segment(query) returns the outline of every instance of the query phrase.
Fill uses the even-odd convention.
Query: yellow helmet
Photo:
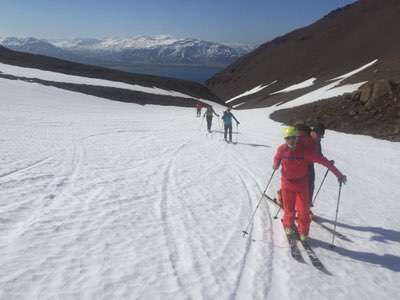
[[[290,126],[284,129],[284,138],[293,137],[297,136],[297,131],[295,127]]]

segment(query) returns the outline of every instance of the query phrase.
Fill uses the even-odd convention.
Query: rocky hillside
[[[384,80],[379,80],[370,82],[364,85],[357,91],[353,93],[327,100],[320,101],[302,106],[277,111],[270,115],[272,119],[289,124],[294,124],[300,122],[311,124],[315,122],[322,122],[330,129],[351,133],[363,134],[395,141],[400,141],[400,82]]]
[[[246,103],[245,107],[266,106],[283,101],[287,101],[311,91],[310,88],[304,90],[300,89],[292,94],[270,95],[272,93],[307,80],[311,78],[315,78],[314,88],[319,87],[329,80],[358,68],[374,60],[379,59],[375,65],[349,78],[342,84],[384,79],[400,80],[400,40],[397,35],[400,27],[400,0],[360,0],[352,4],[333,11],[315,23],[277,38],[261,46],[243,57],[206,82],[209,89],[225,101],[261,85],[265,86],[276,81],[276,83],[248,96],[238,98],[230,104]]]

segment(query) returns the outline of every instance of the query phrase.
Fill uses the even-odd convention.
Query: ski
[[[309,243],[308,244],[307,240],[303,241],[300,240],[298,230],[296,226],[294,226],[294,227],[296,238],[298,238],[303,247],[307,254],[312,264],[315,268],[328,275],[332,275],[325,267],[320,260]]]
[[[328,226],[322,223],[322,221],[317,215],[313,215],[312,219],[312,223],[314,223],[321,227],[322,228],[333,234],[334,232],[334,230]],[[339,232],[336,231],[336,237],[337,237],[342,240],[350,242],[352,242],[352,240],[343,234]],[[267,199],[274,204],[279,207],[281,207],[276,198],[272,198],[266,194],[264,194]]]
[[[297,260],[299,254],[301,256],[301,253],[297,246],[297,240],[299,240],[307,254],[313,266],[322,272],[328,275],[332,275],[325,267],[317,256],[316,254],[310,245],[306,240],[302,241],[300,240],[298,230],[296,225],[294,225],[293,228],[295,232],[295,234],[291,236],[287,236],[290,247],[291,248],[292,256]],[[270,201],[276,205],[276,206],[281,207],[279,203],[276,198],[272,198],[266,194],[263,195]],[[316,222],[317,224],[327,226]],[[301,258],[304,263],[304,259],[301,257]],[[327,227],[330,229],[332,228]]]
[[[305,261],[297,244],[297,239],[295,235],[294,234],[290,235],[287,235],[285,232],[285,234],[287,238],[291,253],[291,256],[297,261],[303,263],[305,263]]]
[[[334,230],[330,227],[322,223],[322,221],[318,216],[314,215],[312,221],[319,226],[324,229],[333,234],[334,232]],[[340,239],[348,242],[352,242],[352,240],[345,235],[341,233],[336,231],[336,237]]]
[[[328,275],[332,275],[325,267],[317,256],[316,254],[310,245],[307,241],[300,241],[304,248],[307,254],[308,255],[313,266],[322,272]]]

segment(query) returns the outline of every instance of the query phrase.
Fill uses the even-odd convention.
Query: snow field
[[[270,94],[271,95],[282,93],[285,93],[300,89],[306,88],[314,85],[314,84],[317,79],[313,77],[303,82],[296,84],[293,85],[281,90],[275,92]]]
[[[229,103],[237,99],[253,94],[257,93],[262,90],[278,82],[279,81],[274,81],[268,84],[264,85],[262,85],[262,84],[251,89],[241,94],[230,99],[225,102],[228,103]]]
[[[0,299],[300,299],[395,299],[399,293],[400,239],[399,203],[397,158],[400,145],[367,137],[328,132],[323,143],[324,152],[348,177],[348,183],[343,189],[338,229],[352,241],[336,240],[337,249],[329,250],[331,235],[313,223],[311,230],[311,243],[320,259],[333,275],[329,276],[317,271],[310,263],[300,264],[292,259],[279,221],[272,218],[277,209],[263,200],[257,213],[249,238],[242,238],[241,231],[245,228],[271,173],[272,158],[278,145],[282,143],[282,126],[268,118],[272,108],[233,112],[240,122],[237,144],[226,144],[222,139],[220,123],[214,117],[212,134],[205,133],[205,123],[195,117],[195,109],[171,107],[143,106],[116,102],[30,83],[0,79],[0,160],[0,288]],[[324,224],[331,226],[335,211],[338,183],[331,173],[319,196],[314,212],[324,219]],[[273,196],[280,183],[276,175],[268,193]],[[317,187],[326,170],[317,166]]]

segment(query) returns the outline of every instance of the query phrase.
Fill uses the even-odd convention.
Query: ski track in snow
[[[43,163],[44,163],[50,159],[51,158],[44,158],[32,163],[27,165],[27,166],[11,171],[8,172],[3,174],[0,174],[0,178],[15,174],[17,174],[20,172],[26,171],[30,169],[40,165]]]
[[[235,113],[241,123],[238,143],[228,144],[222,140],[221,123],[214,119],[214,133],[204,133],[206,124],[195,118],[194,109],[135,105],[115,102],[29,83],[1,79],[0,119],[1,123],[0,174],[0,299],[300,299],[393,298],[398,292],[400,254],[398,246],[400,239],[398,195],[395,177],[398,171],[395,163],[400,145],[365,137],[328,132],[324,147],[327,157],[333,158],[350,180],[343,190],[338,230],[351,238],[351,242],[336,239],[337,248],[334,252],[328,248],[331,235],[317,225],[311,228],[311,242],[318,256],[333,276],[334,280],[315,269],[306,258],[306,264],[297,263],[290,257],[289,248],[280,223],[272,218],[277,209],[263,198],[246,239],[241,236],[259,200],[272,171],[271,164],[276,147],[282,142],[280,125],[268,119],[269,109],[242,111]],[[337,180],[330,174],[320,194],[315,210],[324,220],[325,225],[332,226],[337,190]],[[278,173],[267,192],[273,196],[279,185]],[[316,187],[325,170],[317,167]],[[384,164],[379,176],[364,176],[373,173]],[[385,198],[385,205],[377,204],[379,196]],[[369,157],[382,157],[378,162]],[[383,184],[387,189],[376,189]]]
[[[241,260],[237,262],[238,266],[238,270],[236,280],[230,283],[225,278],[225,276],[233,276],[228,274],[221,276],[216,276],[222,271],[214,266],[214,261],[220,260],[232,246],[235,241],[237,241],[240,228],[235,228],[229,234],[229,238],[216,258],[212,252],[208,250],[209,246],[203,241],[207,239],[207,230],[196,227],[201,226],[195,211],[190,206],[185,199],[178,194],[173,196],[170,190],[182,191],[186,188],[180,184],[181,174],[186,168],[176,168],[176,162],[181,156],[192,157],[183,152],[191,152],[196,153],[201,144],[195,142],[195,138],[192,138],[190,142],[186,142],[179,147],[166,165],[164,172],[160,210],[163,222],[165,223],[164,232],[168,246],[169,258],[170,263],[177,282],[177,289],[183,291],[188,284],[188,278],[195,282],[203,278],[207,278],[206,282],[201,282],[204,287],[200,290],[196,291],[192,290],[191,295],[202,298],[214,298],[221,294],[221,288],[228,290],[232,290],[230,297],[234,298],[240,293],[241,283],[244,277],[251,276],[252,271],[246,270],[250,268],[261,268],[265,266],[249,266],[248,258],[252,244],[251,239],[247,240]],[[251,203],[252,200],[250,190],[239,171],[235,171],[246,193],[247,201]],[[241,203],[240,215],[235,219],[235,223],[242,223],[240,222],[248,217],[248,211],[243,208],[244,203]],[[184,273],[185,266],[182,266],[185,262],[191,266],[195,273],[190,275]],[[215,157],[217,162],[222,159],[221,166],[227,165],[230,161],[226,159],[226,155]],[[208,139],[208,143],[216,144],[212,146],[217,152],[222,142]],[[182,212],[181,218],[171,218],[171,211],[178,212]],[[171,242],[178,240],[181,236],[185,237],[185,243],[180,244]],[[193,232],[189,235],[184,228],[193,228]],[[257,282],[253,276],[248,279],[249,282]],[[223,273],[230,271],[224,268]],[[254,287],[253,291],[258,291]],[[172,207],[176,209],[168,208]]]

